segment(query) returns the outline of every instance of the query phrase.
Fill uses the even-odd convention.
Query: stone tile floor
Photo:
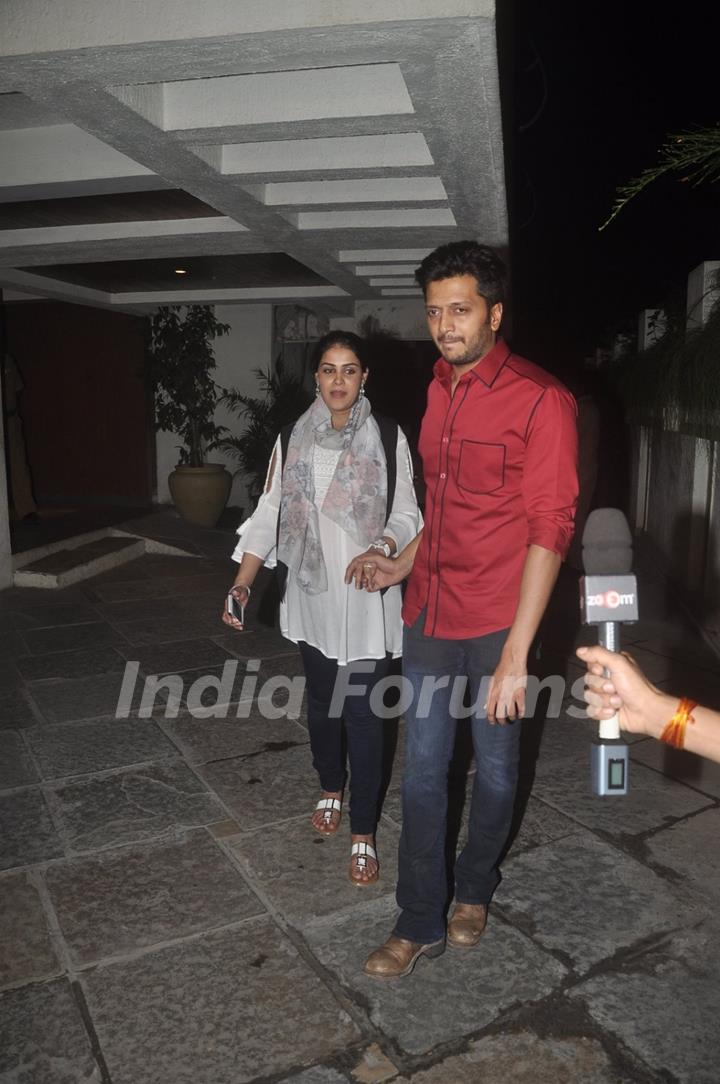
[[[193,557],[148,556],[65,591],[8,590],[0,599],[0,1081],[39,1084],[238,1084],[242,1082],[452,1084],[667,1082],[715,1084],[719,1078],[720,768],[641,739],[633,742],[629,797],[597,800],[588,793],[588,746],[595,728],[577,716],[578,701],[566,695],[558,718],[525,722],[523,776],[514,831],[486,935],[477,950],[425,961],[406,979],[381,984],[362,975],[363,958],[392,928],[403,732],[388,725],[388,788],[378,835],[383,877],[378,887],[360,891],[347,882],[348,828],[326,841],[309,830],[308,816],[316,795],[302,704],[290,719],[282,709],[300,672],[297,651],[272,628],[236,636],[216,618],[231,572],[232,532],[195,530],[164,512],[138,521],[132,527],[187,547]],[[640,574],[642,621],[624,634],[654,681],[720,707],[720,663],[670,601],[656,568]],[[575,627],[575,583],[568,573],[556,592],[544,636],[545,656],[573,682],[580,674],[571,647],[588,633]],[[463,838],[467,737],[460,735],[453,773],[453,827]],[[265,717],[252,693],[274,677],[274,718]],[[142,700],[143,684],[155,675],[158,696]]]

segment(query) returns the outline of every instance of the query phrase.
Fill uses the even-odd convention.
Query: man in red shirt
[[[498,333],[503,311],[505,267],[493,250],[468,240],[441,246],[425,259],[415,275],[424,292],[429,330],[442,355],[435,367],[419,441],[427,489],[424,531],[393,561],[378,556],[372,590],[410,577],[404,603],[403,675],[413,684],[413,702],[406,714],[406,762],[402,784],[403,815],[397,899],[401,911],[391,938],[367,959],[365,972],[378,978],[408,975],[420,955],[437,956],[445,949],[447,772],[454,745],[458,700],[456,678],[468,684],[472,701],[472,733],[476,764],[467,843],[455,863],[455,906],[447,924],[447,942],[459,948],[476,945],[485,927],[488,903],[499,881],[498,862],[511,824],[518,771],[520,722],[524,711],[528,653],[572,536],[577,491],[575,402],[558,380],[510,350]]]

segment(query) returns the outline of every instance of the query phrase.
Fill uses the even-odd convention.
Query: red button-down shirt
[[[419,441],[427,489],[424,530],[407,588],[403,610],[403,621],[411,626],[425,607],[425,635],[456,639],[485,635],[511,626],[518,605],[522,572],[529,544],[535,544],[565,556],[572,537],[577,491],[577,440],[575,400],[556,379],[532,363],[512,353],[504,340],[498,340],[492,350],[451,388],[452,367],[442,358],[436,363]]]

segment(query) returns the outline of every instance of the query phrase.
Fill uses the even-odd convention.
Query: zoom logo
[[[604,607],[610,609],[614,609],[620,606],[625,605],[631,606],[635,604],[635,593],[626,593],[622,594],[614,590],[606,591],[608,592],[587,596],[587,606],[593,606]]]

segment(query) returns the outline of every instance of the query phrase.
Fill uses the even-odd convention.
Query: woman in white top
[[[350,332],[336,331],[321,339],[315,351],[316,400],[291,429],[285,463],[281,437],[276,441],[263,494],[253,515],[238,530],[240,540],[232,558],[240,563],[231,593],[244,605],[261,565],[287,570],[280,610],[281,633],[299,646],[305,667],[310,745],[322,792],[312,817],[312,826],[323,835],[333,835],[339,828],[346,772],[341,726],[344,719],[351,774],[350,815],[352,846],[349,878],[360,887],[378,880],[378,863],[374,843],[382,765],[382,721],[369,706],[374,687],[388,672],[391,659],[401,655],[402,635],[400,586],[391,587],[382,595],[357,589],[344,581],[348,564],[359,555],[397,554],[417,535],[422,523],[412,484],[412,468],[406,439],[399,427],[394,441],[395,471],[389,472],[380,429],[363,391],[368,372],[364,341]],[[243,626],[226,612],[222,620],[238,630]],[[388,508],[388,484],[394,473],[394,492]],[[338,695],[332,700],[340,667],[345,668],[338,683]]]

